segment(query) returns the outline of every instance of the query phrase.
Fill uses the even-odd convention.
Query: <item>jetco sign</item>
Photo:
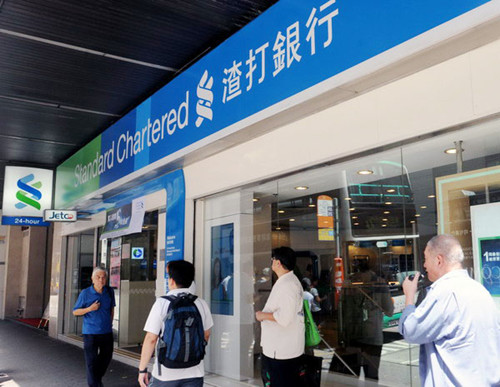
[[[44,210],[50,208],[52,203],[52,196],[53,174],[52,170],[25,167],[18,167],[6,166],[5,171],[3,207],[2,225],[8,225],[31,226],[47,226],[51,223],[43,222],[43,214]]]
[[[77,211],[67,210],[56,210],[50,209],[44,211],[44,221],[53,222],[75,222],[77,219]]]

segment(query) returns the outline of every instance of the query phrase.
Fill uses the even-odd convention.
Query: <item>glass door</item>
[[[72,235],[67,237],[67,256],[66,279],[66,299],[64,325],[63,332],[68,335],[75,335],[80,336],[82,333],[82,327],[83,319],[80,317],[75,317],[72,313],[73,307],[81,291],[86,288],[92,285],[91,277],[94,266],[94,254],[95,244],[94,229],[80,234]]]

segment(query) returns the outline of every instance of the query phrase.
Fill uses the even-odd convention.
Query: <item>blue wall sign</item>
[[[231,223],[222,225],[211,227],[211,310],[213,314],[234,315],[234,224]]]
[[[43,226],[47,227],[50,226],[50,222],[45,222],[42,217],[37,217],[15,216],[7,216],[3,215],[2,218],[2,225],[23,226]]]
[[[57,168],[56,207],[63,208],[72,204],[80,197],[102,187],[257,113],[427,31],[490,1],[488,0],[429,0],[411,1],[387,0],[383,3],[366,0],[281,0],[256,19],[193,65],[109,128],[101,135]]]

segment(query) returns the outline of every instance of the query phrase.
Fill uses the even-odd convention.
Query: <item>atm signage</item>
[[[53,222],[73,222],[77,220],[77,211],[63,210],[54,210],[50,209],[44,211],[44,221]]]

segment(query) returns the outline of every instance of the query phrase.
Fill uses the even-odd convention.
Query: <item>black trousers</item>
[[[300,369],[302,356],[290,359],[282,360],[270,358],[262,354],[261,361],[261,376],[265,387],[298,387],[302,385],[300,378]]]
[[[102,378],[104,375],[111,360],[113,352],[113,336],[112,332],[107,334],[83,334],[84,342],[84,350],[87,369],[87,381],[89,387],[102,387]]]
[[[381,357],[382,345],[373,345],[352,341],[347,349],[346,353],[340,354],[340,355],[345,362],[352,370],[357,375],[359,375],[361,370],[361,366],[363,366],[365,377],[376,380],[379,380],[379,369]],[[351,372],[334,356],[330,367],[330,371],[343,373],[351,375]]]

